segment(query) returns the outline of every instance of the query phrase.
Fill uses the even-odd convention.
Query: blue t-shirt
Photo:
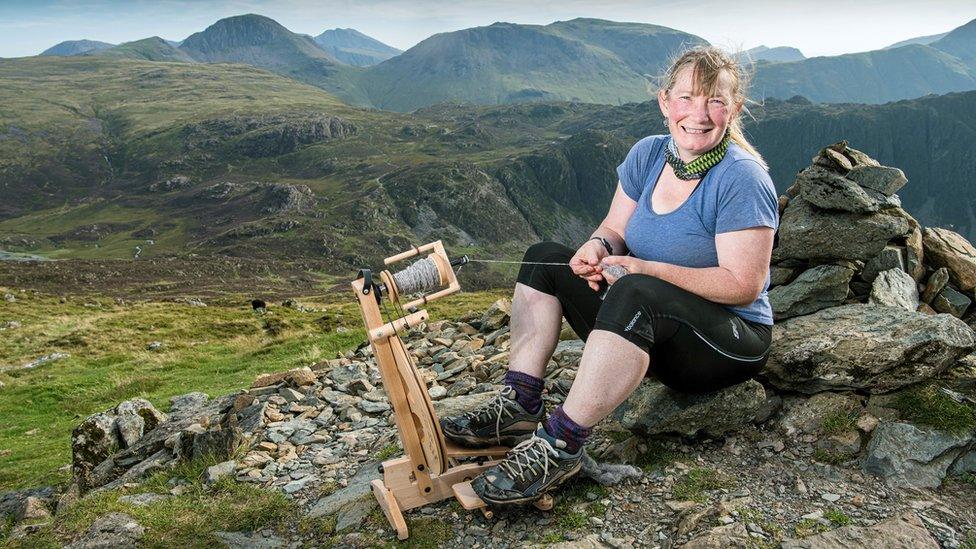
[[[767,172],[753,156],[734,143],[730,143],[723,160],[709,170],[686,201],[673,211],[665,214],[656,214],[651,207],[652,193],[665,164],[665,149],[670,136],[658,135],[644,138],[635,144],[617,170],[622,189],[638,205],[627,225],[624,237],[631,254],[641,259],[694,268],[718,267],[715,234],[762,226],[778,228],[778,206],[775,188]],[[770,280],[768,273],[765,284],[757,299],[748,306],[725,306],[732,312],[747,320],[768,325],[773,324],[772,310],[767,295]]]

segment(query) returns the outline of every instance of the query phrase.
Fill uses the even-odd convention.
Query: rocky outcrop
[[[96,519],[89,529],[82,537],[67,545],[65,549],[89,549],[118,548],[123,549],[140,547],[140,541],[145,533],[145,528],[138,523],[133,517],[122,513],[111,513]]]
[[[898,308],[859,304],[852,304],[822,310],[810,315],[793,318],[778,324],[774,330],[773,344],[764,373],[769,382],[780,389],[808,393],[831,390],[863,390],[871,392],[886,392],[928,379],[944,371],[976,348],[976,333],[961,321],[948,315],[927,315]]]
[[[974,432],[949,433],[928,427],[922,427],[900,422],[882,422],[877,428],[867,447],[863,465],[864,471],[883,477],[889,485],[936,488],[941,484],[949,468],[966,450],[973,440]]]
[[[677,392],[656,381],[644,380],[629,398],[615,410],[614,416],[622,426],[642,435],[651,435],[671,433],[693,436],[699,433],[717,437],[740,429],[754,421],[766,402],[766,394],[762,385],[756,381],[752,380],[708,394],[692,395]]]

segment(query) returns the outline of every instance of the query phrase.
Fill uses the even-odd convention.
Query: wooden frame
[[[383,270],[379,278],[384,287],[382,293],[367,287],[363,277],[351,283],[357,297],[372,349],[390,401],[405,455],[382,463],[383,479],[371,482],[372,491],[391,526],[402,541],[410,535],[403,515],[404,511],[440,501],[453,496],[467,509],[481,509],[490,517],[490,510],[470,489],[469,481],[506,454],[509,448],[502,446],[480,449],[462,448],[445,439],[424,382],[398,333],[428,319],[427,310],[418,310],[388,323],[383,322],[379,304],[384,297],[399,303],[399,290],[391,273]],[[403,305],[401,309],[409,311],[428,302],[457,292],[460,288],[441,240],[384,259],[385,266],[426,253],[437,264],[442,289]],[[468,463],[458,463],[461,458],[476,460]]]

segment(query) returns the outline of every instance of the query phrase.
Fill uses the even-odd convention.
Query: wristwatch
[[[609,254],[613,256],[613,249],[611,245],[607,239],[598,236],[594,236],[589,240],[597,240],[601,242],[606,249]]]

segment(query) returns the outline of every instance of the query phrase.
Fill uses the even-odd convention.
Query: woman
[[[777,220],[776,193],[760,155],[744,138],[739,119],[745,98],[743,78],[735,59],[714,47],[690,49],[674,62],[657,97],[669,134],[640,139],[617,169],[620,180],[607,216],[593,236],[576,251],[556,243],[535,244],[525,253],[525,262],[570,263],[570,267],[523,264],[515,289],[511,317],[511,359],[503,390],[483,408],[441,421],[446,436],[466,445],[518,444],[503,460],[472,481],[475,491],[489,504],[530,502],[576,473],[581,467],[583,445],[592,428],[627,398],[648,372],[675,390],[694,393],[712,391],[745,381],[757,373],[765,362],[771,338],[772,316],[766,293],[769,282],[769,262]],[[545,418],[541,398],[545,367],[556,346],[563,316],[586,343],[578,372],[565,403]],[[610,265],[623,267],[628,274],[615,279]],[[610,286],[601,300],[604,284]]]

